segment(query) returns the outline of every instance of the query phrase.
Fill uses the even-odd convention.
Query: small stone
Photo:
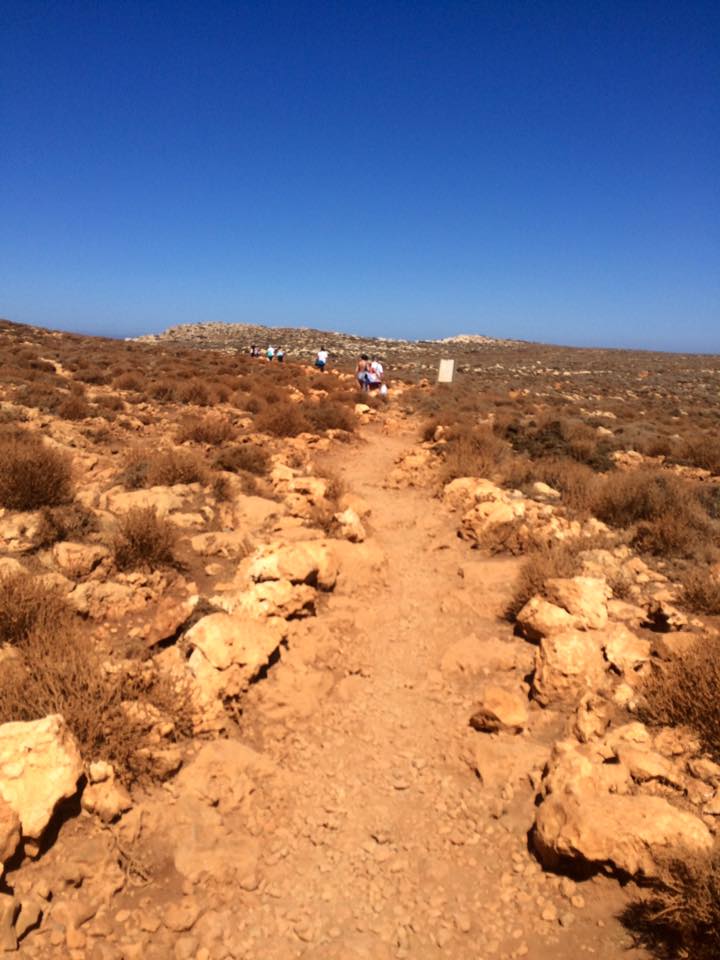
[[[556,907],[552,904],[547,904],[544,908],[541,915],[542,919],[547,922],[556,922],[558,917],[557,911]]]

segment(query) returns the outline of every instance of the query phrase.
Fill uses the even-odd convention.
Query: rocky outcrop
[[[76,794],[78,782],[84,770],[77,743],[60,715],[50,715],[41,720],[9,723],[0,726],[0,797],[19,818],[23,838],[36,841],[40,839],[58,803]]]
[[[666,755],[669,741],[653,735],[640,723],[629,723],[584,744],[572,739],[556,743],[542,782],[534,832],[535,847],[544,864],[555,867],[566,857],[594,865],[609,865],[625,874],[650,876],[657,875],[662,860],[672,854],[709,852],[713,844],[712,835],[699,814],[654,791],[653,784],[674,784],[678,801],[692,789],[684,758]]]
[[[605,678],[606,668],[600,636],[594,632],[570,629],[542,639],[536,655],[535,669],[532,685],[533,696],[545,707],[553,703],[576,703],[585,692],[602,687]]]

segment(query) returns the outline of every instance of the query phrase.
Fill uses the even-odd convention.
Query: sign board
[[[452,383],[454,375],[454,366],[455,362],[454,359],[441,359],[440,361],[438,373],[438,383]]]

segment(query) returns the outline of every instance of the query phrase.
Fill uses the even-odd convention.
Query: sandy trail
[[[576,958],[578,953],[602,958],[637,957],[612,915],[622,901],[614,882],[597,879],[574,889],[540,870],[526,846],[532,814],[532,790],[529,782],[506,801],[488,793],[461,757],[479,734],[467,729],[476,690],[486,679],[440,672],[443,654],[459,637],[493,637],[520,645],[500,618],[517,570],[517,560],[483,558],[457,538],[453,520],[427,489],[386,489],[385,481],[399,453],[413,443],[411,435],[385,435],[377,425],[364,430],[364,443],[336,451],[330,464],[371,507],[369,530],[387,559],[380,571],[351,567],[317,619],[304,625],[306,643],[293,644],[269,680],[257,685],[247,707],[244,728],[289,777],[289,795],[272,797],[274,820],[264,839],[263,886],[243,899],[250,955],[259,960],[285,960],[290,957],[337,958],[512,958]],[[305,718],[291,718],[272,709],[293,699],[285,679],[296,671],[298,688],[314,688],[318,700]],[[330,693],[318,680],[317,666],[332,667],[337,683]]]

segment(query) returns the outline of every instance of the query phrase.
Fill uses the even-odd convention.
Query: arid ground
[[[101,960],[359,960],[455,958],[462,960],[715,957],[720,949],[720,699],[720,358],[560,348],[486,339],[418,344],[324,336],[333,359],[325,375],[310,366],[320,333],[200,327],[132,343],[76,336],[1,322],[0,347],[0,949],[26,957]],[[387,402],[358,392],[351,369],[361,348],[384,357],[390,390]],[[252,340],[287,344],[283,367],[245,355]],[[440,356],[454,356],[460,372],[454,385],[436,385],[433,374]]]

